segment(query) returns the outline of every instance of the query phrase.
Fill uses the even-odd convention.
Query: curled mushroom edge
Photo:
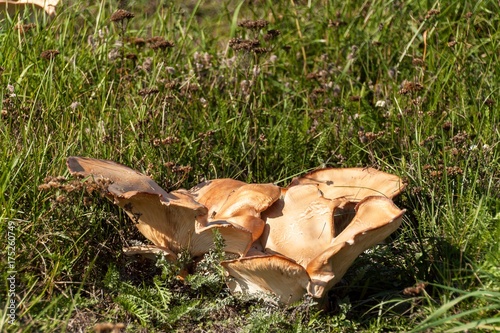
[[[319,169],[292,180],[289,186],[283,188],[273,184],[249,184],[233,179],[215,179],[197,185],[191,189],[167,192],[149,177],[123,165],[111,161],[82,157],[69,157],[66,165],[73,176],[89,178],[105,184],[105,196],[124,210],[139,230],[153,244],[124,248],[124,253],[128,255],[140,254],[152,258],[162,253],[167,260],[175,261],[180,252],[187,250],[193,258],[202,256],[215,246],[213,230],[218,230],[224,240],[224,251],[238,255],[237,259],[221,261],[228,277],[227,284],[232,293],[261,294],[274,294],[283,304],[290,304],[301,299],[307,294],[322,300],[334,285],[338,283],[358,256],[368,249],[382,242],[400,226],[405,210],[399,209],[391,200],[403,191],[405,186],[398,176],[370,168]]]

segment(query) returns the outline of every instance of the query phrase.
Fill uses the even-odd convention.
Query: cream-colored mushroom
[[[359,202],[355,208],[356,213],[353,219],[347,226],[332,242],[331,246],[324,250],[325,251],[315,258],[307,265],[306,269],[311,279],[311,283],[308,288],[309,293],[315,297],[321,298],[332,287],[342,278],[357,257],[367,249],[376,245],[381,242],[397,229],[401,225],[403,216],[406,210],[400,210],[390,199],[379,196],[372,196],[366,198]]]
[[[16,13],[16,11],[21,11],[26,8],[33,7],[42,9],[49,15],[53,15],[57,12],[55,9],[60,0],[0,0],[0,8],[12,15]]]

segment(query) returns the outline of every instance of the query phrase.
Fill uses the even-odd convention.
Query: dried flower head
[[[328,27],[332,28],[332,27],[336,28],[341,26],[346,25],[346,22],[339,20],[329,20],[328,25]]]
[[[146,89],[142,89],[139,91],[139,95],[145,97],[159,93],[159,90],[156,88],[144,88]]]
[[[132,13],[126,10],[122,9],[119,9],[113,13],[111,17],[111,21],[116,22],[121,22],[125,20],[129,20],[133,18],[135,15]]]
[[[46,50],[42,52],[40,56],[42,59],[49,60],[54,59],[60,52],[57,50]]]
[[[415,58],[412,59],[412,65],[418,67],[423,67],[425,65],[425,61],[424,63],[423,59],[415,57]]]
[[[266,53],[270,51],[268,48],[260,47],[256,47],[258,48],[253,48],[252,51],[257,54],[261,54]]]
[[[133,53],[129,53],[125,55],[125,58],[132,60],[135,60],[133,61],[137,60],[137,55]]]
[[[406,80],[402,82],[402,87],[399,91],[399,94],[405,95],[411,93],[421,91],[424,87],[420,83],[408,81]]]
[[[260,47],[260,43],[259,41],[255,39],[251,40],[242,39],[238,38],[234,38],[229,41],[229,45],[233,50],[238,51],[242,50],[249,51],[253,50]]]
[[[25,33],[35,28],[36,26],[36,24],[32,23],[28,24],[19,24],[14,27],[17,30],[21,33]]]
[[[447,131],[451,129],[452,127],[452,122],[450,121],[445,121],[442,126],[443,130],[446,130]]]
[[[428,12],[425,17],[426,20],[430,18],[439,14],[440,12],[440,10],[433,9],[429,11]]]
[[[144,38],[136,37],[135,38],[131,38],[129,41],[130,43],[139,47],[141,47],[145,45],[146,44],[146,40]]]
[[[249,29],[254,30],[259,30],[266,27],[269,23],[268,21],[260,19],[261,20],[244,20],[238,23],[238,26]]]
[[[173,47],[175,44],[172,42],[164,39],[164,38],[160,36],[156,36],[148,39],[147,41],[150,45],[150,47],[154,50],[159,50],[157,49],[163,50]]]
[[[403,294],[406,296],[416,297],[417,296],[425,292],[425,288],[427,284],[423,282],[419,282],[413,287],[408,287],[403,290]]]
[[[265,35],[264,34],[264,39],[265,41],[269,41],[274,39],[280,35],[282,33],[278,30],[272,29],[270,31],[269,29]]]

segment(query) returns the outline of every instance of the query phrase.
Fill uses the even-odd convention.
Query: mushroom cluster
[[[404,211],[395,206],[392,199],[404,189],[404,185],[399,177],[370,168],[320,169],[294,179],[288,187],[282,188],[272,184],[248,184],[234,179],[217,179],[202,183],[189,190],[165,191],[149,177],[122,165],[109,161],[79,157],[68,157],[67,165],[72,175],[106,181],[105,195],[122,208],[135,223],[139,231],[155,245],[125,248],[127,254],[154,254],[163,253],[168,260],[175,261],[179,253],[186,250],[194,257],[202,256],[214,246],[214,228],[223,236],[226,252],[237,254],[239,258],[221,262],[228,276],[227,284],[233,293],[270,293],[276,295],[281,302],[289,304],[301,299],[306,293],[320,300],[339,281],[358,256],[367,249],[382,241],[400,226]]]

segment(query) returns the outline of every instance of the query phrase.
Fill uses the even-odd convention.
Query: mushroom
[[[250,231],[252,235],[252,242],[256,241],[261,235],[264,229],[265,223],[260,217],[261,213],[271,206],[279,197],[281,192],[278,186],[271,184],[247,184],[243,182],[231,179],[217,179],[200,184],[191,190],[192,195],[199,203],[205,205],[208,209],[208,213],[203,217],[198,218],[199,226],[199,231],[203,230],[214,223],[223,223],[224,220],[234,225],[237,225]]]
[[[399,177],[372,169],[351,168],[353,169],[324,169],[315,171],[293,180],[288,188],[282,190],[282,196],[261,216],[267,223],[260,240],[262,252],[222,263],[231,279],[228,285],[233,292],[270,292],[276,294],[282,303],[291,303],[297,301],[306,293],[318,298],[323,298],[329,289],[339,281],[358,256],[367,249],[382,241],[400,226],[404,212],[395,206],[391,199],[405,188]],[[287,286],[275,287],[277,279]],[[253,269],[260,273],[252,273]],[[296,276],[295,282],[291,276]]]
[[[231,180],[221,180],[209,182],[200,185],[191,191],[179,190],[168,193],[150,178],[127,167],[110,161],[79,157],[68,157],[67,166],[73,175],[110,181],[105,189],[107,197],[125,210],[127,214],[135,223],[139,231],[157,247],[155,251],[150,247],[145,250],[131,249],[128,253],[166,253],[168,259],[175,260],[175,254],[187,249],[193,257],[204,255],[213,245],[213,229],[218,229],[225,241],[225,251],[242,255],[246,253],[255,239],[259,238],[265,223],[259,219],[260,213],[278,198],[279,188],[270,184],[265,185],[247,184]],[[209,216],[209,210],[202,202],[209,204],[213,211],[221,209],[219,213]],[[256,204],[252,206],[252,198],[257,199]],[[217,202],[224,202],[219,206]]]
[[[7,11],[8,11],[9,15],[12,15],[16,13],[16,11],[24,10],[27,7],[33,6],[44,10],[47,14],[51,16],[56,13],[55,8],[59,2],[59,0],[0,0],[0,7]]]
[[[397,208],[390,199],[380,196],[367,197],[356,205],[354,218],[338,236],[333,238],[332,217],[335,208],[343,204],[340,200],[329,203],[324,198],[310,194],[308,200],[301,204],[299,193],[307,193],[310,189],[300,190],[298,186],[296,190],[289,189],[286,193],[284,199],[280,199],[270,210],[272,216],[266,214],[269,231],[265,232],[262,239],[267,254],[253,256],[222,262],[230,277],[228,285],[232,292],[246,292],[251,293],[262,292],[276,294],[281,302],[289,304],[299,300],[307,293],[318,299],[324,298],[329,290],[339,281],[356,258],[364,251],[380,242],[399,227],[404,211]],[[318,218],[308,212],[318,208],[331,211],[320,215],[324,218]],[[292,215],[302,209],[303,215]]]
[[[225,251],[238,254],[240,258],[221,262],[229,277],[227,284],[232,292],[275,294],[281,302],[289,304],[302,298],[306,293],[318,299],[323,299],[329,290],[341,279],[357,257],[367,249],[382,241],[400,226],[404,212],[393,203],[392,198],[404,190],[404,185],[399,177],[370,168],[324,169],[314,171],[293,180],[286,189],[272,184],[249,184],[231,179],[217,179],[202,183],[189,190],[179,190],[168,193],[150,178],[129,168],[114,162],[80,157],[70,157],[66,164],[73,175],[93,178],[105,184],[105,195],[125,210],[142,234],[154,244],[123,249],[127,255],[140,254],[152,256],[162,252],[169,260],[176,260],[179,251],[188,250],[193,257],[204,255],[213,245],[213,229],[218,229],[225,241]]]

